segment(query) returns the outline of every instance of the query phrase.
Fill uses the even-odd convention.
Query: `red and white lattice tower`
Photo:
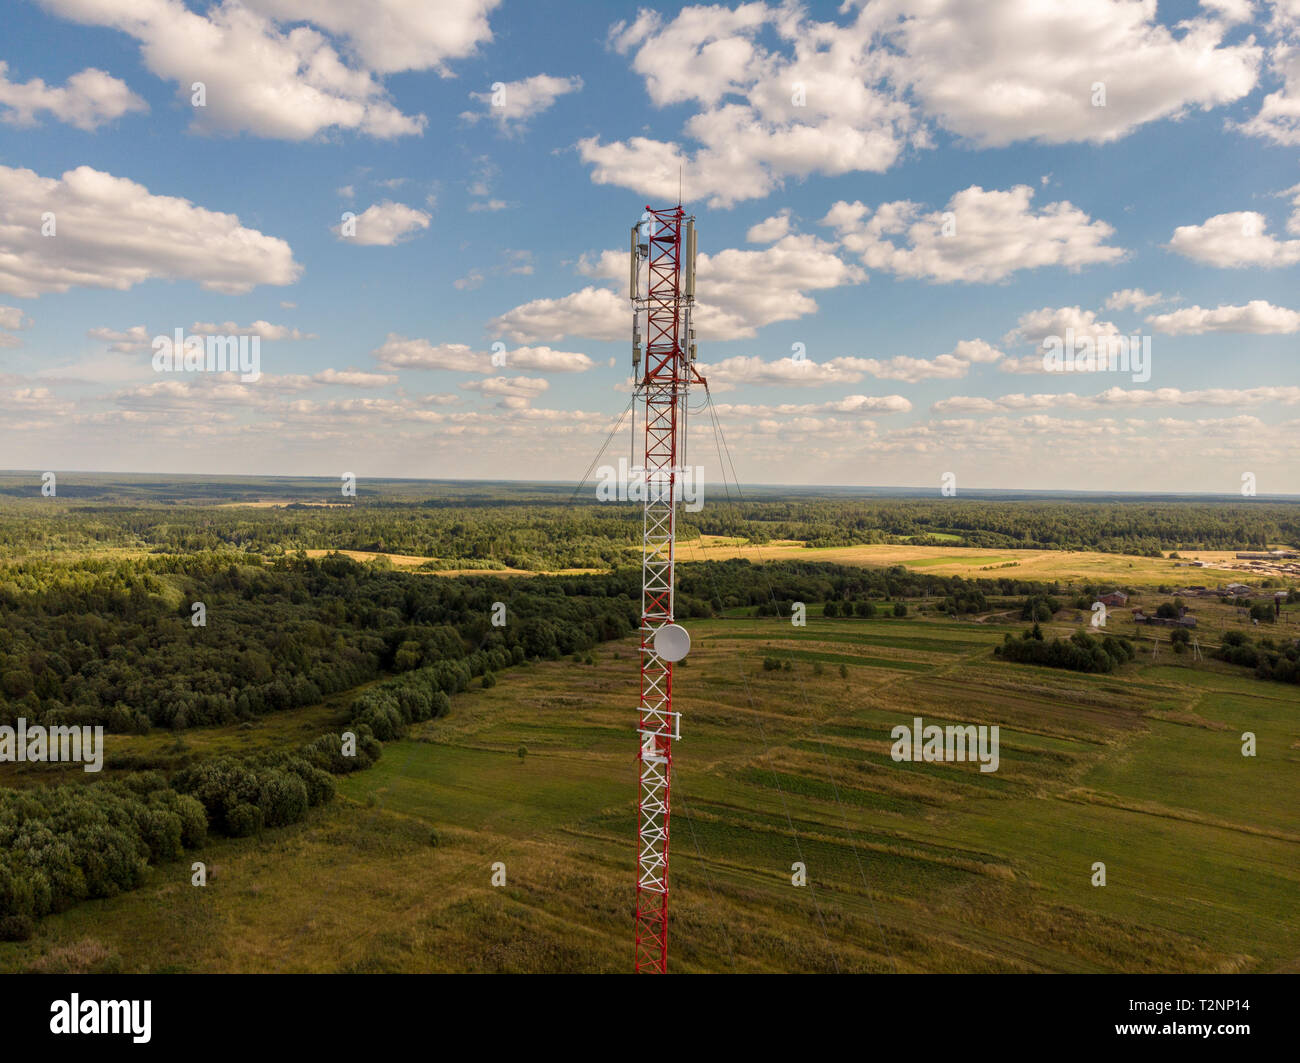
[[[673,738],[680,737],[680,715],[672,710],[673,662],[683,658],[690,643],[685,631],[674,623],[674,569],[676,504],[685,470],[678,465],[684,456],[686,401],[691,381],[704,383],[694,367],[695,347],[690,318],[694,300],[695,227],[680,207],[647,211],[632,231],[630,292],[633,303],[633,376],[638,394],[644,398],[644,462],[643,578],[640,662],[638,857],[636,900],[636,972],[666,973],[670,800]],[[644,369],[642,365],[642,334],[644,338]],[[644,295],[639,283],[645,273]]]

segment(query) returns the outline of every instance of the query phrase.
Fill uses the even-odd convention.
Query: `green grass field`
[[[1008,625],[896,618],[884,620],[720,620],[690,622],[695,649],[674,682],[684,730],[675,752],[670,968],[677,971],[1300,971],[1300,710],[1293,687],[1258,681],[1214,661],[1192,665],[1144,656],[1117,675],[1091,676],[1004,663],[990,656]],[[211,842],[200,855],[214,871],[206,888],[191,887],[189,863],[155,868],[145,889],[46,918],[33,941],[0,945],[0,970],[233,971],[628,971],[632,960],[636,666],[633,642],[605,644],[594,667],[566,661],[526,665],[455,698],[450,717],[418,726],[372,769],[342,779],[340,798],[302,823],[249,840]],[[1000,770],[982,774],[974,764],[896,764],[889,756],[891,727],[919,715],[927,721],[1000,725]],[[341,703],[267,719],[250,731],[191,731],[184,741],[199,751],[274,744],[343,719]],[[1258,756],[1241,756],[1241,733],[1257,734]],[[791,670],[764,671],[765,655],[792,661]],[[794,863],[807,865],[807,886],[791,885]],[[124,738],[121,751],[170,738]],[[1091,885],[1096,861],[1105,862],[1107,885]],[[506,885],[491,886],[494,863],[505,863]]]

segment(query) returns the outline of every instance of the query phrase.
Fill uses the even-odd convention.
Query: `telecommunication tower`
[[[674,620],[674,576],[676,509],[685,469],[679,464],[684,456],[687,401],[690,383],[705,383],[695,367],[696,347],[691,319],[694,301],[696,244],[695,221],[679,206],[645,212],[631,231],[630,294],[633,310],[633,378],[636,396],[644,399],[643,488],[643,582],[640,630],[640,661],[638,841],[635,971],[666,974],[670,803],[673,739],[681,737],[680,714],[672,710],[673,665],[689,652],[689,635]]]

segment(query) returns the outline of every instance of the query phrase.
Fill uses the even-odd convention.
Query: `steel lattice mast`
[[[673,623],[676,502],[683,472],[679,465],[684,449],[686,399],[691,381],[704,382],[693,366],[695,350],[690,319],[694,296],[695,224],[679,206],[662,210],[647,209],[641,223],[632,229],[631,296],[633,303],[633,369],[637,392],[644,397],[644,451],[643,578],[640,662],[638,856],[636,903],[636,972],[666,973],[670,799],[673,738],[680,737],[680,715],[672,710],[673,662],[682,658],[689,643],[684,631]],[[640,263],[645,262],[646,292],[640,295]],[[641,372],[641,321],[645,322],[644,368]]]

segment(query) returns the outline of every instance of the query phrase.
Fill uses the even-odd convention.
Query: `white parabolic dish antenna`
[[[686,629],[676,624],[669,624],[664,625],[657,629],[653,638],[654,651],[661,659],[671,662],[677,662],[686,657],[690,649],[690,638]]]

